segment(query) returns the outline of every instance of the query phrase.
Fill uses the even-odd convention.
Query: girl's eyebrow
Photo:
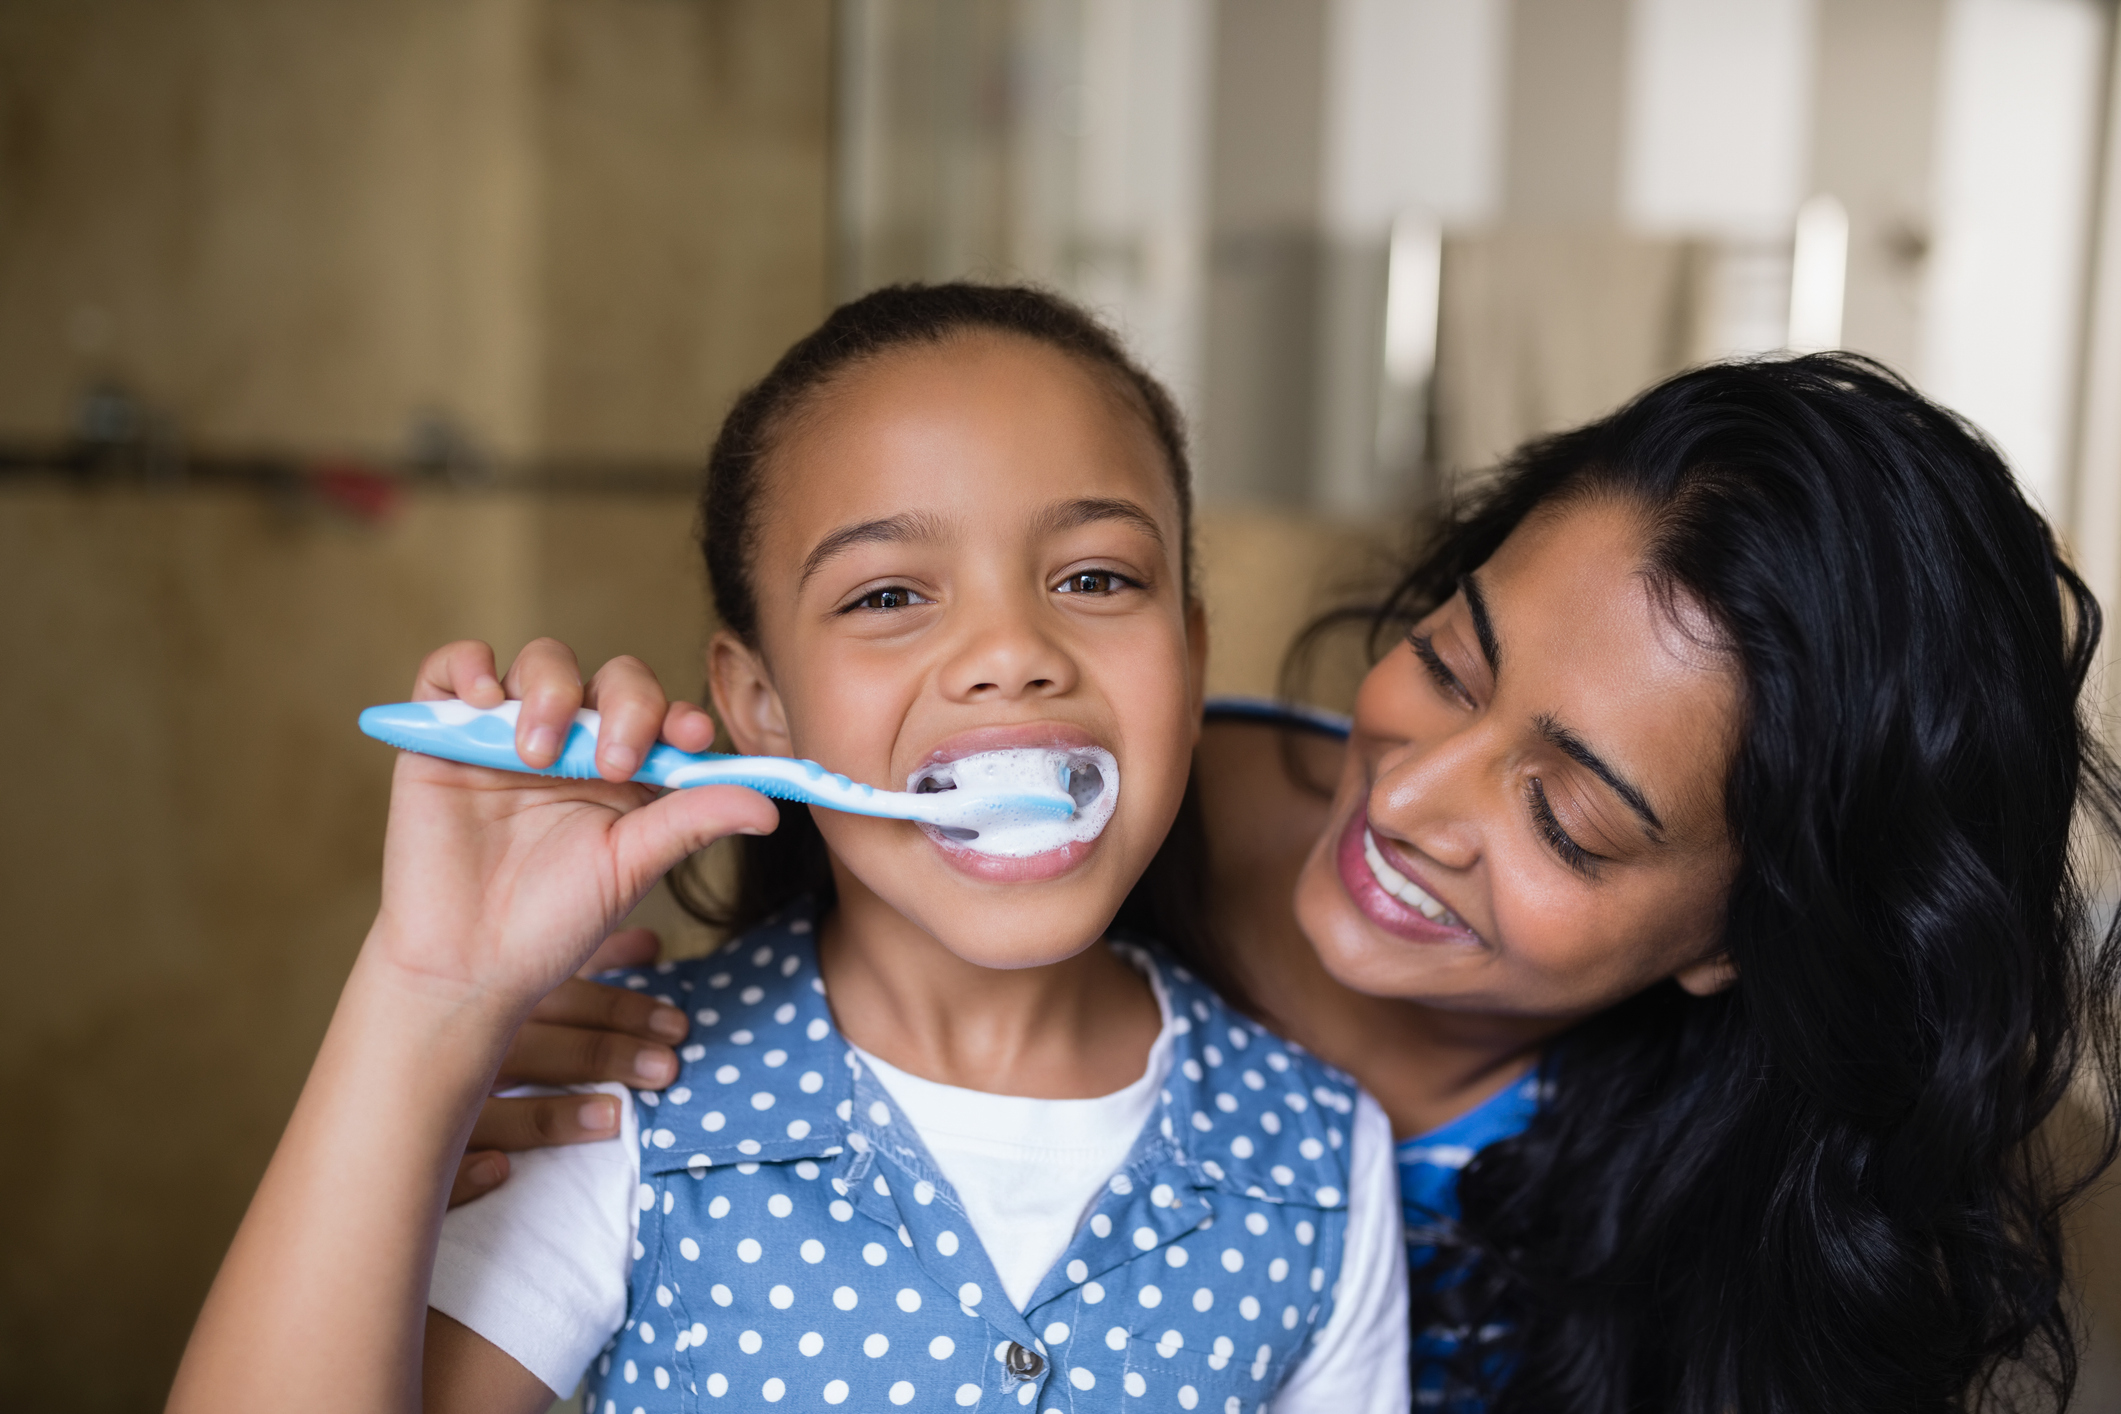
[[[799,577],[798,589],[829,562],[859,544],[880,543],[932,542],[946,537],[950,528],[942,518],[927,512],[906,512],[898,515],[870,520],[842,527],[825,536],[804,560]]]
[[[1151,515],[1136,503],[1122,499],[1089,497],[1071,500],[1048,507],[1033,522],[1034,535],[1052,534],[1101,521],[1122,521],[1141,531],[1161,546],[1164,541],[1163,533]]]

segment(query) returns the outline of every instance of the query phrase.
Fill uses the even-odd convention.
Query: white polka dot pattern
[[[698,1024],[670,1090],[636,1096],[643,1122],[640,1249],[631,1277],[629,1321],[591,1372],[585,1409],[654,1414],[694,1407],[1002,1409],[1254,1410],[1267,1401],[1330,1315],[1346,1221],[1347,1155],[1334,1121],[1353,1112],[1354,1088],[1347,1078],[1232,1012],[1180,969],[1162,969],[1174,1010],[1174,1065],[1157,1114],[1023,1312],[981,1295],[1001,1288],[989,1258],[920,1138],[834,1029],[816,970],[812,921],[795,912],[701,958],[619,978],[690,1011]]]

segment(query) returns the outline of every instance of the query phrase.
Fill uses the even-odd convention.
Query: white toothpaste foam
[[[976,839],[955,841],[961,848],[1006,859],[1032,857],[1096,838],[1109,822],[1116,807],[1120,780],[1116,760],[1100,747],[1081,748],[1017,748],[988,751],[921,768],[908,778],[907,790],[919,793],[923,784],[975,793],[1000,795],[1051,791],[1068,771],[1069,790],[1078,803],[1074,815],[1066,819],[1005,820],[993,825],[982,825]]]

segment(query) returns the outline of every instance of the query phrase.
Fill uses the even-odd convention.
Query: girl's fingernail
[[[674,1007],[666,1005],[659,1005],[654,1008],[648,1021],[648,1029],[655,1035],[674,1041],[682,1039],[686,1034],[688,1027],[684,1014]]]
[[[500,691],[500,684],[491,674],[482,674],[473,682],[472,691],[480,696]]]
[[[629,775],[637,768],[640,758],[638,753],[630,747],[614,744],[604,748],[602,755],[605,763],[609,768],[626,771]]]
[[[636,1054],[634,1069],[638,1078],[660,1085],[674,1078],[675,1061],[669,1054],[650,1050],[644,1050]]]
[[[484,1156],[475,1161],[471,1166],[467,1177],[472,1185],[482,1189],[492,1187],[501,1181],[500,1165],[498,1160],[491,1156]]]
[[[616,1126],[615,1104],[610,1096],[600,1096],[584,1103],[578,1111],[578,1122],[585,1131],[600,1133],[610,1130]]]
[[[557,756],[559,748],[559,734],[550,727],[538,727],[533,729],[528,740],[528,755],[535,757]]]

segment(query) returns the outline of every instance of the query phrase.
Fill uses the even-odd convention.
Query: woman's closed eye
[[[851,613],[859,611],[886,612],[934,602],[926,596],[907,586],[894,584],[869,589],[844,607],[840,612]]]
[[[1545,843],[1573,870],[1590,879],[1596,879],[1598,866],[1603,857],[1586,850],[1567,833],[1553,810],[1542,781],[1534,776],[1527,785],[1527,801],[1535,826]]]
[[[1436,651],[1431,637],[1410,632],[1407,637],[1408,643],[1427,674],[1441,692],[1468,707],[1476,706],[1472,694]]]

